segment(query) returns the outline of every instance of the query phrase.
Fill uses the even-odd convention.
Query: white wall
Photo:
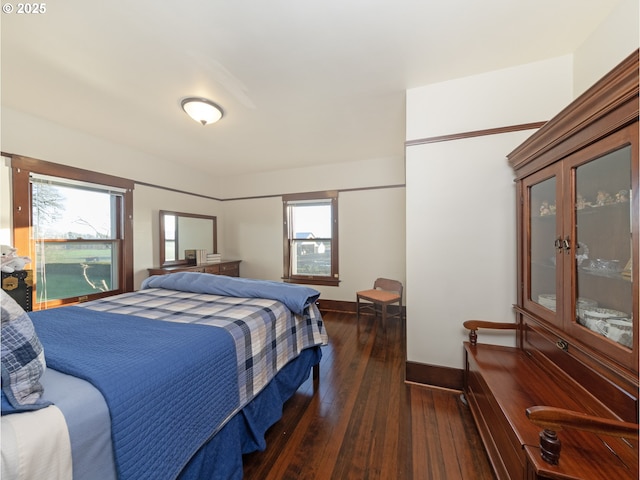
[[[375,277],[384,276],[405,282],[405,188],[384,188],[380,189],[340,192],[338,201],[339,209],[339,268],[341,281],[339,287],[313,286],[321,292],[321,298],[333,300],[355,301],[355,291],[372,287]],[[283,273],[283,205],[280,197],[225,201],[225,249],[222,254],[241,260],[241,276],[273,280],[279,280]],[[309,185],[310,191],[319,190],[321,185]]]
[[[407,147],[406,155],[407,355],[409,362],[462,368],[462,342],[467,337],[461,323],[466,319],[513,320],[511,307],[516,301],[516,229],[514,176],[505,156],[532,133],[531,130]],[[407,140],[548,120],[571,100],[571,56],[565,56],[540,62],[409,90],[407,94]],[[496,334],[492,342],[514,344],[513,335]]]
[[[3,156],[0,165],[0,244],[7,245],[13,245],[13,237],[11,229],[12,221],[12,214],[11,203],[12,199],[10,170],[7,166],[8,159]]]
[[[623,0],[610,15],[574,53],[574,97],[577,97],[618,64],[640,46],[640,32],[639,28],[640,4],[639,0]]]
[[[217,198],[218,188],[218,180],[200,172],[184,169],[179,162],[167,162],[132,149],[126,146],[113,143],[77,130],[71,130],[56,123],[2,106],[0,141],[2,151],[117,176],[186,191],[191,191]]]
[[[462,368],[462,343],[468,336],[461,323],[469,318],[499,321],[513,321],[512,305],[516,302],[516,249],[514,176],[504,156],[533,132],[525,131],[495,136],[483,136],[452,142],[434,143],[407,148],[407,309],[407,358],[412,362]],[[512,332],[491,335],[482,331],[483,341],[514,346],[515,340]]]
[[[404,184],[404,158],[400,155],[396,157],[379,158],[302,168],[272,171],[239,176],[225,177],[221,187],[222,198],[236,198],[275,194],[309,192],[327,190],[334,190]]]
[[[187,171],[178,164],[167,164],[123,146],[111,143],[14,110],[2,108],[2,150],[9,152],[167,187],[218,197],[254,197],[250,199],[224,202],[137,184],[134,191],[134,287],[138,288],[149,268],[159,266],[159,210],[170,210],[218,216],[218,248],[223,258],[243,260],[240,266],[241,276],[276,280],[282,277],[282,208],[280,197],[258,198],[264,195],[336,189],[361,188],[404,184],[404,158],[384,158],[302,169],[295,169],[226,179],[223,183],[199,172]],[[339,200],[340,232],[340,270],[342,281],[339,287],[318,287],[324,298],[335,300],[352,300],[356,289],[368,288],[376,277],[385,275],[404,280],[405,257],[404,250],[404,188],[341,192]],[[9,168],[2,164],[0,177],[1,199],[0,232],[4,243],[11,243],[11,209],[9,191]],[[224,184],[224,192],[215,185]]]
[[[399,280],[406,286],[405,204],[406,188],[392,188],[377,190],[346,192],[340,194],[340,273],[341,281],[340,290],[336,297],[325,295],[330,299],[355,301],[355,291],[372,288],[374,280],[379,277],[384,277]]]
[[[407,91],[407,104],[406,139],[411,140],[520,124],[549,120],[557,111],[552,110],[554,105],[563,105],[571,95],[571,83],[566,81],[571,75],[572,63],[569,55],[547,60],[416,88]]]
[[[134,195],[134,287],[138,288],[143,280],[148,277],[147,268],[159,266],[159,210],[165,210],[217,216],[218,238],[218,251],[224,253],[225,249],[224,236],[224,218],[222,202],[205,198],[189,195],[141,185],[135,185]]]
[[[225,178],[223,187],[224,198],[239,198],[225,203],[225,254],[242,260],[241,275],[254,278],[278,280],[283,276],[283,215],[280,195],[284,193],[297,193],[339,189],[339,261],[340,283],[338,287],[313,286],[321,292],[321,298],[344,301],[355,301],[355,291],[371,287],[377,277],[384,276],[405,281],[405,214],[404,187],[392,188],[377,188],[405,184],[404,158],[393,158],[381,158],[337,164],[259,173]]]
[[[198,172],[186,171],[178,164],[169,164],[119,145],[113,144],[77,131],[70,130],[51,122],[2,107],[2,151],[48,161],[187,191],[197,191],[215,196],[215,181]],[[148,276],[147,268],[159,266],[159,209],[170,210],[218,216],[219,248],[224,248],[224,215],[222,202],[137,184],[134,190],[134,287],[138,288],[143,279]],[[12,243],[11,226],[10,168],[2,160],[0,180],[1,193],[0,243]]]

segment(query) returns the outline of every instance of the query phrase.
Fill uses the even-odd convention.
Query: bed
[[[281,417],[283,405],[318,366],[327,337],[316,303],[318,291],[297,285],[188,272],[149,277],[138,291],[68,307],[14,315],[33,325],[33,339],[42,345],[42,353],[33,348],[34,355],[36,385],[22,403],[9,387],[11,377],[4,365],[11,355],[5,353],[5,297],[3,295],[2,478],[99,479],[162,479],[242,478],[242,455],[265,448],[264,432]]]

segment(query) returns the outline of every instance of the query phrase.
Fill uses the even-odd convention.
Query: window
[[[34,273],[34,309],[97,298],[132,290],[133,275],[131,225],[132,182],[118,178],[14,156],[12,160],[14,195],[14,212],[14,243],[20,253],[27,252],[32,261],[29,267]]]
[[[337,192],[321,192],[315,193],[283,196],[284,224],[284,280],[288,282],[338,286],[339,281],[338,266],[338,199]]]

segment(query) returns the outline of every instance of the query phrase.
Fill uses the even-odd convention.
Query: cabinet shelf
[[[586,215],[609,214],[607,210],[619,209],[623,209],[629,212],[629,204],[628,200],[623,202],[618,202],[599,206],[595,206],[591,205],[576,209],[578,215]]]
[[[578,267],[577,271],[581,278],[588,278],[589,276],[605,278],[626,283],[631,283],[632,279],[630,275],[628,276],[624,275],[620,272],[612,272],[595,270],[584,267]],[[532,260],[531,267],[546,270],[548,270],[550,274],[555,270],[556,266],[552,261],[546,260]]]
[[[629,212],[630,206],[629,201],[623,201],[597,206],[591,205],[587,205],[582,208],[577,208],[575,209],[578,216],[603,215],[610,214],[610,210],[619,209]],[[530,217],[532,221],[546,221],[551,222],[556,220],[556,213],[550,213],[544,215],[534,214]]]
[[[583,268],[579,268],[578,272],[581,277],[587,277],[591,276],[596,277],[600,277],[622,282],[631,283],[632,281],[631,276],[625,276],[618,272],[609,272],[594,270]]]

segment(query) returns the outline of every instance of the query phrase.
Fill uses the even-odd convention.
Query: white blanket
[[[72,480],[72,462],[70,441],[67,427],[63,414],[55,405],[34,411],[1,416],[1,480],[32,480],[37,479],[60,480]]]

